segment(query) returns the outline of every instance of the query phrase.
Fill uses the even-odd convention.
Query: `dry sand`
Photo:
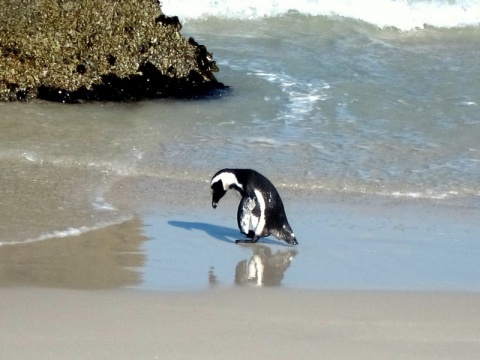
[[[289,359],[293,358],[308,359],[476,359],[480,353],[480,296],[475,294],[383,292],[353,292],[293,291],[276,288],[240,288],[192,293],[156,293],[129,291],[88,291],[27,288],[0,288],[2,330],[0,334],[0,348],[3,359],[83,359]]]

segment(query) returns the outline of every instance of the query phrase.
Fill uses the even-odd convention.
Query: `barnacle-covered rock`
[[[224,87],[212,74],[219,70],[206,48],[191,39],[185,39],[180,33],[181,25],[177,17],[168,17],[163,14],[157,0],[0,0],[0,93],[0,100],[22,100],[36,98],[68,102],[77,102],[83,100],[134,100],[167,96],[190,96],[207,93],[214,89],[220,89]]]

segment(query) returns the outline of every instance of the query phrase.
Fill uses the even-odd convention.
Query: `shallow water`
[[[233,240],[242,238],[235,226],[234,216],[237,204],[233,196],[222,203],[215,211],[193,214],[184,211],[152,214],[143,219],[147,225],[145,235],[152,240],[144,242],[144,250],[148,255],[141,270],[144,274],[143,281],[138,287],[143,289],[198,290],[214,287],[245,286],[285,287],[292,289],[331,289],[431,291],[457,291],[480,292],[478,257],[480,253],[480,244],[478,240],[478,211],[465,210],[461,212],[446,208],[426,207],[420,204],[406,204],[399,202],[389,204],[371,204],[319,203],[303,204],[288,198],[290,220],[301,245],[293,247],[272,238],[264,239],[255,245],[235,245]],[[437,209],[436,215],[428,211]]]
[[[53,238],[26,244],[4,245],[0,247],[0,286],[39,286],[81,289],[130,288],[153,291],[196,291],[214,288],[229,288],[233,286],[264,287],[281,287],[289,289],[412,291],[447,291],[480,292],[480,268],[478,264],[480,245],[478,238],[478,209],[449,207],[439,202],[430,205],[400,201],[372,201],[362,197],[354,201],[329,201],[321,198],[296,200],[295,194],[288,193],[284,197],[290,222],[301,245],[293,247],[272,238],[263,239],[255,245],[237,245],[233,242],[241,237],[234,219],[238,200],[231,194],[227,195],[216,210],[198,205],[177,205],[157,207],[116,225],[111,225],[74,235]],[[208,202],[208,194],[202,199]]]
[[[185,36],[193,36],[213,53],[220,69],[217,78],[230,87],[230,91],[204,100],[162,100],[125,104],[101,103],[69,105],[40,102],[0,104],[0,188],[2,194],[0,244],[21,244],[81,238],[87,233],[138,219],[143,227],[134,233],[155,239],[136,249],[146,256],[145,279],[136,285],[151,288],[197,288],[213,277],[220,282],[235,281],[235,267],[249,267],[252,250],[236,246],[231,254],[184,244],[193,256],[204,251],[206,260],[191,278],[173,276],[171,281],[150,280],[150,274],[165,270],[157,263],[169,259],[169,271],[181,273],[186,270],[176,263],[181,253],[158,259],[163,232],[178,239],[190,234],[217,239],[222,231],[234,236],[234,210],[217,225],[210,218],[196,219],[183,211],[166,213],[157,206],[209,205],[208,179],[217,169],[225,167],[253,167],[268,176],[283,193],[298,194],[303,200],[324,198],[353,202],[358,198],[405,199],[406,203],[421,201],[473,212],[465,229],[448,220],[442,230],[451,240],[468,231],[462,252],[478,255],[475,242],[480,236],[477,216],[480,206],[480,137],[479,32],[473,2],[430,2],[426,9],[416,2],[381,1],[372,6],[370,15],[357,7],[357,13],[339,13],[333,2],[320,13],[303,9],[300,1],[296,12],[281,11],[282,6],[291,7],[290,2],[280,2],[278,9],[260,9],[230,0],[230,17],[219,14],[214,6],[205,16],[188,17],[188,7],[177,8]],[[272,257],[285,264],[304,258],[297,271],[292,264],[280,282],[287,286],[373,286],[386,287],[390,281],[410,289],[418,286],[405,278],[378,277],[374,273],[366,274],[365,284],[338,279],[305,280],[300,274],[316,260],[270,245],[258,248],[258,258]],[[328,243],[333,237],[348,239],[342,245],[352,250],[344,256],[347,264],[365,250],[355,242],[356,231],[348,231],[339,212],[335,226],[345,229],[322,242],[331,251],[324,255],[322,246],[309,247],[314,240],[306,229],[301,247],[309,249],[336,272],[340,268],[334,260],[341,250]],[[430,256],[427,246],[440,245],[442,255],[436,259],[433,252],[430,263],[438,265],[453,243],[432,240],[436,232],[424,233],[417,228],[409,237],[423,244],[422,254]],[[292,213],[301,229],[315,224],[315,231],[322,232],[321,216],[313,213],[300,218],[301,204]],[[368,17],[374,13],[387,13],[391,5],[406,5],[410,15],[396,16],[400,23],[383,16],[385,24]],[[470,280],[460,281],[460,289],[479,287],[470,275],[478,275],[471,262],[461,268]],[[425,280],[418,287],[435,287],[434,266],[425,270]],[[451,273],[462,260],[460,256],[446,259],[454,265],[442,268]],[[400,249],[374,245],[371,252],[396,252]],[[231,247],[229,242],[214,241],[210,246]],[[426,17],[432,12],[439,14],[435,24]],[[439,15],[447,7],[451,17]],[[187,232],[189,222],[198,227]],[[219,255],[226,263],[212,260]],[[439,289],[451,286],[442,281]],[[435,228],[434,216],[428,226]],[[164,12],[172,7],[166,2]],[[388,234],[393,229],[381,228]]]

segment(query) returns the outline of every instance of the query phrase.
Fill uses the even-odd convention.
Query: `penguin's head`
[[[219,171],[213,176],[210,184],[212,193],[212,204],[213,208],[216,208],[220,199],[222,198],[229,189],[233,189],[239,192],[243,192],[243,185],[240,184],[235,173],[235,170],[229,169],[224,169]]]
[[[211,185],[212,199],[212,208],[216,208],[220,199],[224,196],[227,191],[225,189],[222,180],[219,180],[215,182],[214,181]]]

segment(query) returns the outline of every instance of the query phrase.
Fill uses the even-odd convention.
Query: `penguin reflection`
[[[294,250],[280,251],[273,253],[270,247],[256,244],[258,246],[252,247],[253,255],[249,260],[242,260],[237,264],[235,272],[235,284],[241,285],[248,284],[259,286],[280,286],[286,271],[289,267],[293,258],[297,255],[297,251]]]

